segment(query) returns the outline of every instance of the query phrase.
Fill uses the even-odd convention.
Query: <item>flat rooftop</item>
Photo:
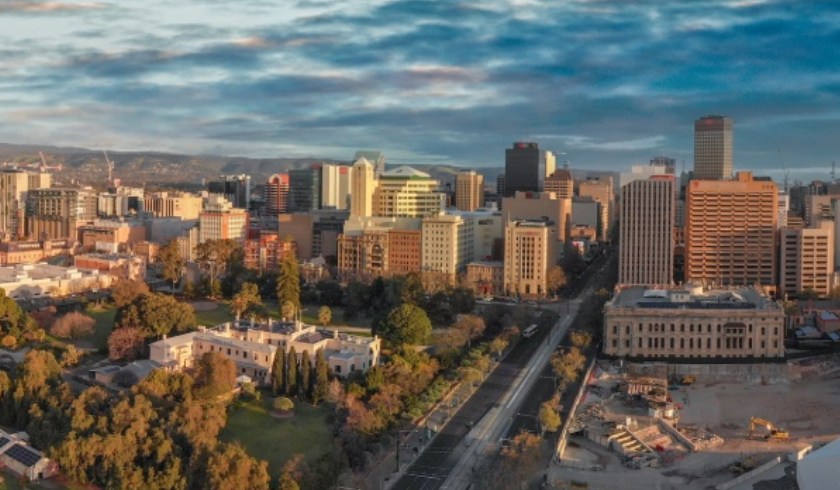
[[[775,302],[755,288],[742,287],[738,288],[716,288],[700,290],[683,288],[648,288],[641,286],[634,286],[621,289],[608,305],[615,307],[629,308],[672,309],[690,309],[767,310],[780,308]]]

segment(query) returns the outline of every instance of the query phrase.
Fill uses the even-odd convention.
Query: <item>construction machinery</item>
[[[751,417],[750,422],[750,427],[749,438],[753,439],[759,437],[769,441],[784,441],[789,439],[790,435],[788,431],[777,427],[772,423],[765,419],[757,417]],[[758,435],[756,432],[756,427],[764,427],[768,432],[762,436]]]

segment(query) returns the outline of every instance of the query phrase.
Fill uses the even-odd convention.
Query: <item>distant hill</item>
[[[215,155],[184,155],[156,152],[124,152],[108,150],[108,156],[115,164],[114,177],[120,179],[124,185],[145,185],[152,188],[158,187],[194,185],[199,186],[204,179],[211,179],[221,174],[251,174],[253,185],[258,186],[266,182],[270,175],[292,169],[305,168],[314,163],[329,163],[348,164],[352,162],[311,157],[303,158],[259,158],[231,157]],[[102,151],[82,148],[22,145],[0,143],[0,162],[4,162],[7,167],[15,164],[40,163],[39,151],[43,152],[49,165],[62,164],[62,172],[55,172],[54,180],[63,183],[73,182],[103,188],[107,180],[107,166]],[[440,181],[443,188],[448,183],[454,188],[455,173],[464,169],[447,165],[410,165],[415,168],[428,173]],[[487,167],[474,170],[485,175],[486,183],[494,185],[496,177],[504,169]],[[388,163],[389,168],[397,167]]]

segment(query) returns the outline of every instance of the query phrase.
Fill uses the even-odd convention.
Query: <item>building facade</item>
[[[484,176],[474,171],[460,172],[456,175],[455,204],[455,208],[465,211],[473,211],[484,206]]]
[[[473,291],[475,295],[480,297],[504,295],[504,263],[500,261],[479,261],[467,264],[466,269],[466,279],[468,287]]]
[[[673,280],[674,222],[674,184],[672,176],[659,176],[644,180],[632,181],[622,188],[619,253],[619,272],[618,283],[628,285],[664,285],[671,284]]]
[[[428,174],[408,167],[400,167],[383,173],[380,177],[374,195],[374,204],[373,215],[380,217],[408,217],[415,218],[433,216],[444,210],[445,206],[445,194],[439,191],[439,183]]]
[[[780,234],[780,269],[779,292],[784,295],[793,295],[810,290],[823,297],[827,297],[832,292],[835,267],[834,256],[834,221],[823,221],[820,226],[811,228],[782,228]]]
[[[286,173],[278,173],[269,177],[265,187],[265,196],[266,215],[273,216],[286,213],[288,209],[289,183],[289,175]]]
[[[351,180],[352,176],[351,167],[344,165],[323,164],[321,168],[321,179],[322,183],[321,200],[321,207],[324,209],[331,209],[344,210],[349,208],[349,198],[352,187]]]
[[[289,191],[288,210],[291,212],[306,212],[320,208],[321,200],[321,170],[320,165],[314,165],[310,168],[306,169],[291,170],[288,172],[289,178]]]
[[[537,143],[531,142],[514,142],[512,147],[505,150],[505,183],[503,196],[507,197],[512,196],[517,192],[542,192],[546,173],[546,163],[545,156],[540,151]]]
[[[603,351],[611,356],[652,359],[733,358],[748,358],[763,359],[784,357],[785,314],[781,307],[759,289],[749,288],[705,290],[701,287],[657,289],[641,287],[621,288],[604,309]]]
[[[563,168],[555,171],[547,177],[544,183],[544,192],[554,192],[558,199],[571,199],[574,195],[574,182],[570,170]]]
[[[458,274],[463,271],[467,264],[473,260],[474,244],[473,222],[469,220],[464,220],[461,216],[440,214],[434,217],[425,218],[422,223],[421,270],[425,281],[431,283],[437,281],[450,285],[455,283]]]
[[[248,237],[249,217],[248,212],[242,209],[236,208],[226,199],[222,196],[213,194],[208,197],[207,204],[204,211],[199,215],[199,244],[212,240],[232,239],[241,243]]]
[[[44,189],[34,189],[27,192],[26,219],[26,235],[36,240],[49,239],[71,239],[76,240],[78,236],[78,228],[94,220],[96,215],[96,196],[93,192],[86,189],[74,188],[48,188]]]
[[[706,180],[724,180],[732,177],[733,167],[733,126],[731,118],[719,116],[705,116],[695,121],[694,132],[694,174],[692,178]]]
[[[547,276],[548,268],[554,264],[552,248],[553,237],[551,231],[550,222],[543,220],[513,220],[506,223],[505,234],[504,270],[503,287],[507,296],[516,296],[524,298],[543,298],[547,293]]]
[[[190,194],[182,193],[175,193],[159,192],[144,197],[143,207],[145,212],[149,213],[156,218],[171,217],[181,218],[183,220],[197,220],[204,204],[201,197]]]

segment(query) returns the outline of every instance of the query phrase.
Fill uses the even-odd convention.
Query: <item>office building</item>
[[[85,251],[97,251],[111,253],[126,252],[131,250],[135,244],[146,240],[146,226],[139,221],[97,219],[91,224],[80,227],[80,241]]]
[[[727,181],[692,180],[687,189],[687,214],[685,234],[686,246],[685,280],[708,284],[751,286],[757,284],[770,288],[776,284],[777,248],[776,241],[778,212],[777,187],[770,179],[754,179],[751,172],[738,172],[735,179]]]
[[[550,223],[548,227],[552,230],[552,234],[557,241],[564,242],[568,239],[568,234],[571,223],[572,203],[571,198],[558,199],[554,193],[547,192],[537,193],[518,192],[512,197],[504,198],[502,208],[502,224],[515,219],[527,219],[547,217]]]
[[[374,208],[374,216],[385,217],[419,217],[434,216],[445,209],[445,194],[439,191],[439,183],[426,173],[404,166],[385,172],[380,176],[373,196]]]
[[[661,167],[665,167],[665,173],[670,174],[676,174],[676,159],[670,157],[664,156],[655,156],[650,161],[650,166]]]
[[[803,228],[782,228],[780,234],[780,268],[779,293],[783,295],[795,295],[808,291],[812,291],[822,297],[828,297],[833,287],[833,281],[835,266],[834,255],[835,245],[835,226],[833,221],[825,220],[815,227]]]
[[[459,172],[456,176],[455,207],[464,211],[473,211],[484,206],[484,176],[474,171],[468,171],[466,172]]]
[[[687,284],[686,289],[678,287],[650,289],[640,286],[621,288],[604,307],[603,352],[609,356],[648,359],[734,358],[775,359],[784,357],[785,314],[780,305],[765,294],[761,289],[748,287],[707,289]]]
[[[391,275],[403,275],[411,273],[417,273],[421,271],[422,242],[422,234],[421,230],[400,229],[392,229],[388,231],[387,254],[388,269]]]
[[[199,214],[199,243],[204,243],[211,240],[231,239],[241,243],[247,238],[249,218],[248,212],[242,209],[236,208],[226,199],[220,195],[211,194],[208,198],[204,211]]]
[[[543,190],[544,182],[547,176],[546,169],[556,167],[556,158],[552,152],[540,151],[537,143],[529,142],[515,142],[512,147],[505,150],[505,183],[504,196],[509,197],[520,191],[525,192],[539,192]]]
[[[349,208],[349,199],[351,188],[351,167],[344,165],[323,164],[321,167],[321,179],[322,183],[321,198],[321,207],[324,209],[331,209],[344,210]]]
[[[621,172],[619,175],[619,190],[631,182],[638,180],[646,180],[655,175],[674,175],[671,168],[665,165],[657,164],[653,164],[649,165],[633,165],[630,172]]]
[[[289,177],[289,189],[288,212],[306,212],[320,208],[321,198],[321,167],[317,164],[307,169],[290,170],[288,173]]]
[[[288,212],[289,180],[289,175],[286,173],[278,173],[269,177],[265,187],[265,202],[266,214],[269,216],[276,216],[280,214],[284,214]]]
[[[369,217],[373,216],[374,206],[374,195],[378,182],[375,176],[374,167],[366,158],[359,158],[353,165],[351,171],[352,175],[351,179],[352,190],[350,194],[351,200],[351,217]]]
[[[117,217],[136,216],[143,211],[144,199],[144,189],[131,187],[120,186],[120,187],[110,189],[109,192],[100,192],[97,196],[97,215],[102,218]]]
[[[544,192],[552,192],[556,194],[557,198],[562,199],[569,199],[573,197],[574,193],[574,181],[570,171],[566,168],[558,169],[549,176],[546,179],[544,183]]]
[[[366,151],[360,150],[355,153],[353,160],[355,162],[361,159],[365,159],[373,166],[374,178],[377,178],[383,174],[386,170],[386,161],[383,153],[379,151]]]
[[[719,116],[705,116],[695,121],[694,142],[694,163],[693,178],[704,180],[723,180],[732,178],[733,166],[733,124],[731,118]]]
[[[203,200],[200,196],[184,193],[177,193],[159,192],[145,196],[143,206],[144,212],[148,213],[157,218],[175,217],[184,220],[197,220],[203,205]]]
[[[661,175],[645,180],[632,181],[622,188],[619,254],[619,274],[618,283],[628,285],[671,285],[673,278],[674,224],[674,176]]]
[[[91,190],[76,188],[48,188],[46,189],[34,189],[27,192],[26,211],[26,234],[33,239],[39,240],[50,239],[77,239],[78,228],[94,220],[96,211],[96,196]]]
[[[295,245],[293,241],[286,241],[276,233],[265,233],[256,238],[250,238],[245,240],[243,245],[244,261],[244,265],[247,269],[256,270],[260,273],[265,271],[278,270],[279,265],[283,258],[290,254],[295,253]]]
[[[439,287],[454,285],[458,274],[463,271],[467,264],[473,260],[474,244],[473,222],[456,215],[440,214],[436,216],[424,218],[422,222],[421,269],[424,282]]]
[[[251,176],[244,174],[237,175],[220,175],[218,179],[208,183],[208,191],[213,194],[219,194],[226,198],[235,208],[244,209],[248,209],[251,199]]]
[[[606,177],[604,178],[593,178],[587,179],[579,183],[578,195],[581,197],[590,197],[594,200],[599,203],[599,226],[597,232],[599,241],[608,241],[613,224],[614,204],[614,194],[612,177]]]
[[[506,181],[505,174],[501,174],[497,175],[496,182],[496,194],[500,200],[506,196],[506,187],[505,183]]]
[[[547,293],[547,276],[548,268],[554,264],[553,241],[552,232],[549,221],[545,220],[525,219],[517,219],[506,222],[505,233],[504,268],[503,287],[506,295],[524,298],[543,298]]]
[[[476,296],[480,297],[504,295],[504,263],[501,261],[478,261],[467,264],[466,269],[466,286],[472,290]]]

